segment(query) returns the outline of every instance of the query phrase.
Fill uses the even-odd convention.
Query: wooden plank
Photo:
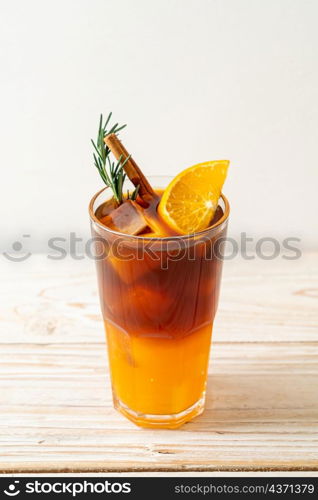
[[[84,342],[103,342],[103,336],[94,265],[91,260],[76,261],[71,259],[60,261],[51,261],[41,255],[31,257],[29,261],[21,263],[1,262],[0,267],[3,285],[0,292],[0,321],[5,335],[0,336],[0,341],[45,343]],[[285,261],[281,259],[274,261],[246,261],[238,259],[234,261],[225,262],[220,303],[214,329],[214,339],[222,341],[316,341],[318,333],[317,308],[318,288],[318,254],[313,253],[304,256],[298,261]]]
[[[176,431],[139,429],[115,412],[112,407],[105,342],[99,310],[93,265],[91,261],[48,262],[43,256],[32,256],[32,261],[17,265],[0,263],[4,285],[0,297],[0,470],[9,472],[28,471],[44,472],[53,471],[214,471],[297,470],[318,471],[318,408],[317,387],[318,357],[318,254],[304,255],[298,262],[226,262],[219,314],[215,325],[207,394],[207,408],[203,415]]]
[[[214,345],[207,395],[207,409],[202,416],[177,431],[151,431],[138,429],[115,412],[111,407],[110,384],[105,372],[106,358],[103,345],[55,345],[3,345],[0,377],[3,397],[6,402],[1,408],[0,427],[6,431],[0,438],[2,470],[9,461],[13,467],[65,470],[72,464],[72,470],[112,469],[145,470],[166,468],[170,470],[184,469],[191,470],[239,469],[296,467],[315,469],[318,465],[318,439],[316,435],[318,427],[318,408],[316,393],[318,345],[276,343],[273,355],[273,344],[233,344]],[[10,363],[2,363],[10,357]]]

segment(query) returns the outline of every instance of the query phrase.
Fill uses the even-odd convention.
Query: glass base
[[[205,391],[200,399],[190,407],[183,411],[176,414],[161,415],[155,414],[146,414],[135,412],[114,396],[114,408],[139,427],[156,428],[176,429],[199,415],[204,411],[205,401]]]

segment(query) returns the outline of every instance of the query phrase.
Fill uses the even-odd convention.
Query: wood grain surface
[[[11,472],[194,471],[318,470],[318,253],[307,253],[294,262],[278,258],[273,261],[235,259],[225,263],[219,309],[214,329],[214,340],[210,363],[206,410],[203,415],[176,431],[139,429],[113,410],[103,328],[99,308],[94,265],[90,259],[53,261],[42,255],[34,255],[24,263],[12,263],[3,258],[0,263],[1,274],[0,309],[0,472]]]

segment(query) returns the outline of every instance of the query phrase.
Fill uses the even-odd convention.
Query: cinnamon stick
[[[138,194],[143,198],[144,198],[148,201],[152,198],[157,198],[157,196],[147,179],[135,161],[131,156],[124,165],[124,169],[131,182],[136,186],[140,185]],[[115,133],[106,136],[104,139],[105,144],[107,145],[114,155],[118,161],[121,156],[123,161],[129,156],[129,154]]]

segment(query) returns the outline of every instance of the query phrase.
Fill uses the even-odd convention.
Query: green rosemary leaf
[[[140,185],[138,184],[135,189],[131,192],[128,190],[127,191],[127,199],[129,199],[133,201],[135,201],[137,197],[139,191]]]
[[[137,198],[140,187],[140,184],[138,184],[132,194],[132,199],[135,200],[137,199],[135,198]]]
[[[116,122],[108,131],[107,128],[113,113],[110,112],[104,124],[103,121],[103,114],[100,115],[99,124],[96,143],[91,139],[94,150],[93,155],[94,163],[103,181],[113,192],[114,197],[119,204],[123,202],[123,184],[126,176],[123,170],[123,168],[128,158],[123,162],[121,156],[116,164],[110,160],[110,155],[111,151],[104,141],[104,138],[111,133],[117,133],[127,125],[118,126],[120,125]]]
[[[125,124],[121,126],[116,129],[116,134],[124,128],[126,127],[126,124]]]
[[[104,126],[104,130],[106,130],[108,124],[111,118],[112,114],[112,112],[110,112],[108,116]]]
[[[101,153],[100,151],[92,139],[91,138],[91,143],[92,143],[95,150],[100,158],[102,159]]]

